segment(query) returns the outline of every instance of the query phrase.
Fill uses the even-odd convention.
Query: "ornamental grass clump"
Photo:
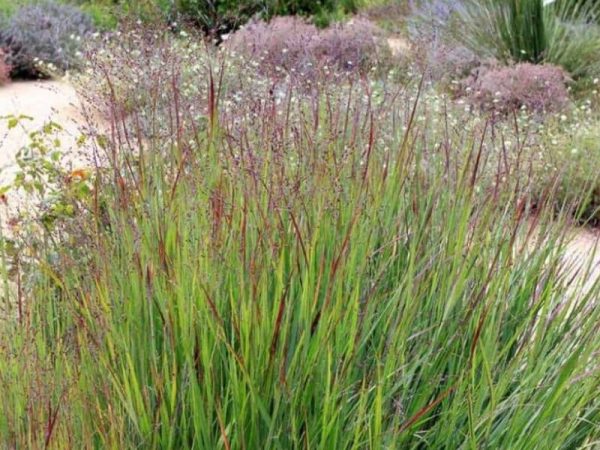
[[[574,77],[592,76],[599,72],[598,59],[600,53],[600,27],[594,22],[600,11],[600,5],[596,2],[581,2],[580,6],[572,8],[569,2],[545,2],[541,0],[485,0],[481,1],[465,0],[457,3],[453,11],[456,27],[453,32],[454,36],[465,45],[483,57],[492,57],[503,62],[517,62],[548,63],[561,66]]]
[[[178,67],[161,84],[158,70],[144,101],[121,115],[125,89],[104,91],[109,107],[109,133],[96,137],[97,166],[89,178],[90,196],[76,199],[86,212],[78,227],[77,251],[89,255],[85,264],[78,264],[56,236],[67,231],[58,220],[39,239],[25,233],[19,241],[34,248],[39,265],[29,283],[19,285],[20,319],[1,323],[6,343],[0,350],[0,440],[10,447],[198,449],[227,448],[481,448],[583,448],[597,441],[599,410],[597,286],[585,291],[561,266],[565,235],[561,222],[549,222],[552,184],[538,205],[538,226],[528,220],[530,184],[521,171],[523,135],[450,108],[417,81],[401,87],[384,79],[347,79],[309,90],[293,80],[275,96],[270,78],[204,49],[202,77],[196,78],[197,99],[204,99],[197,120],[182,91],[187,83]],[[112,86],[112,72],[93,72],[89,78],[99,86]],[[138,126],[143,120],[154,133],[147,134]],[[155,46],[140,49],[151,55]]]
[[[302,75],[313,70],[314,57],[310,50],[313,41],[319,32],[316,26],[301,18],[290,16],[273,18],[269,23],[263,21],[251,22],[233,34],[227,39],[226,46],[233,51],[242,53],[248,57],[258,59],[261,69],[274,73],[279,72],[283,75],[292,71],[292,69]]]

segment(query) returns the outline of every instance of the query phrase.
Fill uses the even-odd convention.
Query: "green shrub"
[[[228,32],[238,27],[249,20],[253,16],[257,14],[261,15],[266,14],[267,8],[267,3],[263,0],[217,0],[213,2],[207,2],[203,0],[176,0],[175,7],[177,12],[182,13],[187,19],[191,20],[203,30],[212,34],[219,34]]]
[[[325,0],[321,1],[305,0],[218,0],[210,2],[203,0],[175,0],[175,10],[196,23],[201,29],[214,35],[222,34],[234,30],[255,16],[265,19],[280,15],[297,15],[310,16],[318,25],[327,25],[332,18],[338,18],[347,13],[356,11],[358,2],[354,0]]]
[[[130,19],[141,20],[147,22],[163,21],[168,19],[173,12],[173,0],[65,0],[68,1],[74,1],[85,11],[91,16],[98,27],[105,29],[111,29],[116,27],[120,20],[124,19]]]
[[[114,29],[117,27],[119,19],[119,12],[117,11],[115,6],[102,4],[103,3],[92,2],[94,3],[84,3],[80,5],[80,8],[88,14],[92,19],[95,25],[100,29],[107,30]]]
[[[29,0],[25,0],[21,2],[17,2],[13,0],[0,0],[0,19],[6,18],[13,14],[19,7],[31,2]]]
[[[269,11],[269,16],[278,15],[291,15],[312,16],[315,23],[319,26],[326,26],[333,20],[338,20],[348,13],[356,13],[361,2],[360,0],[321,0],[317,1],[305,0],[272,0]]]
[[[364,0],[225,0],[209,1],[205,0],[56,0],[66,4],[75,4],[90,15],[97,27],[104,29],[114,29],[122,18],[151,21],[159,19],[166,21],[176,21],[179,17],[191,21],[203,31],[216,36],[237,28],[255,16],[265,19],[280,15],[299,15],[310,17],[317,25],[324,26],[335,20],[343,18],[346,14],[357,12],[359,6],[369,3]],[[0,0],[0,17],[12,15],[20,6],[11,0]],[[23,0],[20,5],[37,3],[41,0]]]

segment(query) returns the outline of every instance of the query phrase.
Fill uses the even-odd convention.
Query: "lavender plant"
[[[8,63],[7,62],[7,57],[3,50],[0,49],[0,85],[7,83],[10,79],[10,75],[11,69]]]
[[[45,76],[52,72],[62,72],[72,69],[77,66],[77,54],[82,42],[94,29],[91,19],[84,13],[76,7],[57,3],[53,1],[45,1],[38,4],[27,5],[20,8],[11,16],[7,23],[0,28],[0,46],[6,49],[8,53],[7,61],[11,67],[11,72],[14,77],[35,78]]]

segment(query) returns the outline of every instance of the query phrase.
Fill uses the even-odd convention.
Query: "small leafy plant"
[[[61,134],[64,130],[60,124],[49,121],[39,129],[28,132],[28,142],[15,154],[15,162],[17,169],[11,182],[7,185],[0,188],[0,194],[6,196],[21,191],[27,194],[29,208],[25,211],[21,211],[20,219],[26,219],[49,230],[54,228],[68,219],[74,218],[85,202],[89,200],[91,189],[90,179],[91,173],[90,168],[80,167],[73,168],[71,164],[67,159],[62,147]],[[27,124],[32,118],[25,115],[0,117],[6,123],[9,131],[17,127],[22,127],[26,130]],[[85,137],[80,137],[77,143],[80,147],[85,141]]]

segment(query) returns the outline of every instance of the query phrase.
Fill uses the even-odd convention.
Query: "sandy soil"
[[[0,88],[0,117],[12,115],[23,115],[30,116],[33,120],[23,120],[19,126],[9,131],[7,120],[0,120],[0,183],[4,184],[10,181],[14,172],[14,158],[18,150],[28,142],[28,133],[39,129],[50,120],[60,124],[64,129],[59,136],[65,149],[73,149],[77,138],[80,134],[80,128],[85,122],[80,112],[81,108],[75,90],[68,83],[59,81],[38,81],[36,82],[15,82]]]
[[[51,120],[64,128],[54,136],[60,140],[62,150],[66,154],[65,163],[77,168],[84,167],[89,165],[85,150],[77,147],[77,140],[87,123],[82,114],[82,108],[74,88],[66,82],[60,81],[32,81],[28,82],[13,82],[0,88],[0,117],[25,115],[31,118],[20,120],[18,127],[8,129],[8,120],[0,118],[0,186],[4,186],[12,182],[18,169],[15,163],[15,156],[19,150],[30,142],[29,133],[39,130]],[[11,212],[28,207],[28,198],[20,193],[10,192],[5,197],[6,205],[4,201],[0,206],[0,226],[4,226]]]
[[[0,140],[1,146],[0,165],[10,164],[17,150],[27,142],[27,132],[37,129],[50,120],[58,123],[65,128],[66,144],[73,143],[79,133],[79,127],[85,123],[80,113],[80,104],[74,89],[68,83],[60,81],[31,81],[29,82],[17,82],[9,84],[0,88],[0,116],[15,115],[23,114],[34,119],[22,121],[25,129],[19,127],[8,132],[7,124],[4,120],[0,122]]]

